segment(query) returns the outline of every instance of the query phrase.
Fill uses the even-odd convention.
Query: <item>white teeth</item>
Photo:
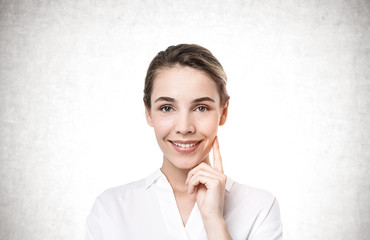
[[[173,144],[179,147],[184,148],[189,148],[194,146],[198,143],[185,144],[173,142]]]

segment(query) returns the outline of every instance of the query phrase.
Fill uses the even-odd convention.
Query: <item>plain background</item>
[[[223,65],[229,78],[230,108],[228,121],[220,130],[219,136],[225,173],[236,181],[268,190],[278,198],[281,208],[285,239],[290,240],[364,240],[370,237],[370,68],[370,2],[363,0],[304,1],[300,0],[199,1],[113,0],[106,1],[76,0],[51,1],[43,0],[0,0],[0,229],[0,239],[23,240],[58,239],[75,240],[84,238],[85,220],[96,196],[105,189],[145,177],[161,166],[161,153],[156,143],[153,131],[145,122],[142,94],[144,78],[149,63],[156,53],[170,45],[182,43],[197,43],[210,49]]]

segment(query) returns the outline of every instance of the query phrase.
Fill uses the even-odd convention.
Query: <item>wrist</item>
[[[206,217],[208,218],[203,217],[203,222],[205,227],[209,226],[210,227],[221,226],[225,225],[226,227],[226,225],[225,221],[223,217]]]
[[[217,240],[224,239],[231,239],[231,238],[227,229],[226,223],[223,217],[215,218],[211,219],[203,220],[203,223],[206,231],[207,237],[208,240],[213,240],[213,239]]]

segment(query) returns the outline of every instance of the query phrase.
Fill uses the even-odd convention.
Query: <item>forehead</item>
[[[170,97],[174,98],[179,101],[183,100],[186,101],[190,101],[197,98],[205,97],[209,97],[213,99],[219,103],[220,99],[215,82],[204,72],[190,67],[176,66],[174,67],[161,69],[157,72],[157,76],[155,77],[152,94],[152,100],[162,96]]]

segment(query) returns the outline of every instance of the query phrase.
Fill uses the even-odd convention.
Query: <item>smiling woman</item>
[[[155,80],[152,96],[153,101],[151,109],[146,108],[146,114],[149,125],[153,127],[157,138],[158,143],[164,155],[164,160],[162,170],[166,175],[172,174],[172,170],[166,174],[169,163],[179,169],[189,169],[193,168],[201,162],[205,162],[209,164],[208,154],[212,148],[212,144],[216,136],[218,125],[222,125],[225,122],[227,113],[227,104],[221,108],[220,98],[215,84],[206,74],[193,68],[180,66],[174,66],[174,67],[159,71]]]
[[[229,103],[229,97],[226,90],[226,75],[219,61],[206,49],[197,45],[180,44],[182,45],[172,46],[161,52],[152,60],[147,73],[144,92],[144,102],[147,122],[154,130],[158,144],[163,154],[163,166],[147,178],[115,188],[107,190],[97,198],[88,219],[87,240],[150,239],[245,239],[263,240],[282,239],[282,231],[278,204],[274,197],[268,192],[234,182],[224,174],[217,136],[218,127],[226,122]],[[214,157],[212,166],[208,155],[213,148]]]

